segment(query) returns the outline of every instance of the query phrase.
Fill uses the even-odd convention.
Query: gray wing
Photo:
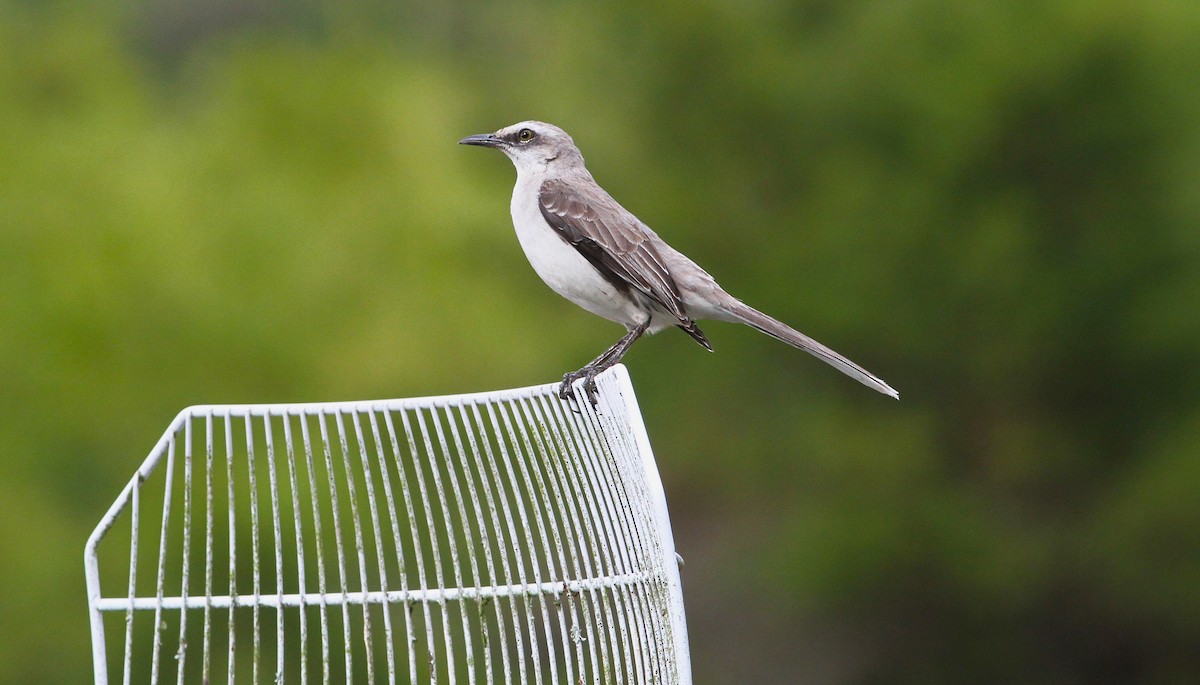
[[[569,184],[559,180],[547,180],[541,185],[538,199],[542,215],[553,229],[584,256],[607,279],[621,289],[633,288],[645,295],[684,323],[693,322],[684,309],[678,288],[639,220],[593,183]]]
[[[578,250],[608,281],[621,290],[632,288],[643,294],[677,318],[677,326],[711,352],[712,346],[685,309],[678,288],[640,221],[589,179],[590,182],[571,184],[558,180],[547,180],[540,186],[538,199],[540,211],[547,222],[566,241]]]

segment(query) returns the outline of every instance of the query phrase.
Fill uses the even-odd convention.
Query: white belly
[[[541,279],[558,294],[590,312],[607,319],[628,326],[643,322],[649,314],[645,310],[606,280],[577,250],[558,235],[543,219],[534,190],[523,188],[526,184],[540,186],[540,181],[518,178],[511,204],[511,214],[518,239],[529,262]]]

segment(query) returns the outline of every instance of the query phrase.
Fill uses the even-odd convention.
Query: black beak
[[[493,134],[477,134],[466,137],[459,141],[459,144],[466,145],[472,145],[497,148],[507,143]]]

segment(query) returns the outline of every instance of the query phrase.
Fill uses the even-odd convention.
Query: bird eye
[[[528,142],[534,139],[537,135],[531,129],[525,128],[518,131],[518,140],[521,142]]]

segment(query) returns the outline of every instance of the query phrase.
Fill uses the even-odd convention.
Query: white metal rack
[[[664,494],[628,374],[620,365],[599,376],[597,405],[578,395],[567,402],[556,397],[557,384],[477,394],[383,401],[190,407],[177,416],[86,542],[85,558],[96,684],[249,682],[392,683],[690,684],[691,678],[681,587]]]

